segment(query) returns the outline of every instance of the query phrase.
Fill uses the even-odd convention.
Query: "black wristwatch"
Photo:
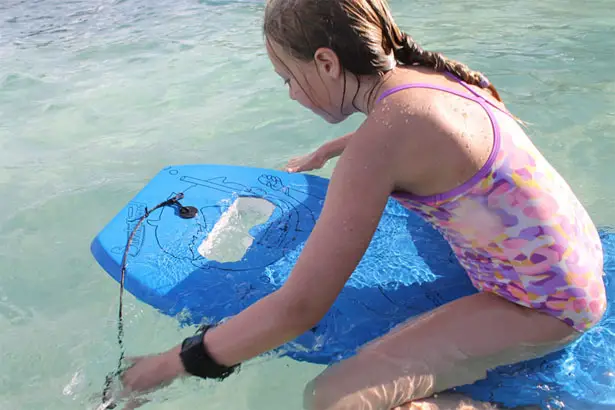
[[[185,369],[188,373],[202,378],[222,380],[228,377],[238,369],[239,364],[229,367],[219,364],[211,357],[204,344],[203,340],[204,334],[214,326],[206,325],[201,328],[194,336],[184,339],[181,349],[180,356],[182,362]]]

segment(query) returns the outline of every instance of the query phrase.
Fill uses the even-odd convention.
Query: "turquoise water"
[[[359,125],[360,117],[332,127],[288,99],[283,83],[273,72],[265,55],[260,27],[263,6],[260,1],[116,0],[60,0],[30,1],[4,0],[0,6],[0,364],[0,409],[95,409],[104,375],[114,368],[118,352],[115,340],[118,287],[92,260],[88,245],[101,227],[160,169],[169,164],[208,162],[267,167],[281,167],[285,161]],[[613,164],[615,113],[615,18],[610,0],[595,0],[585,4],[572,0],[521,1],[473,0],[446,2],[395,0],[392,4],[399,23],[427,48],[440,50],[485,72],[496,85],[510,109],[527,122],[535,142],[564,175],[600,225],[615,225]],[[303,385],[322,368],[279,359],[251,362],[232,383],[179,383],[154,396],[155,402],[143,408],[272,409],[299,408]],[[175,344],[192,330],[177,328],[176,322],[130,297],[126,297],[126,344],[129,355],[156,352]],[[329,176],[333,163],[317,173]]]

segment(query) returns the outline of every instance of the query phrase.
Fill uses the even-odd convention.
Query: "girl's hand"
[[[325,165],[329,158],[321,149],[317,149],[317,150],[303,156],[292,158],[287,164],[285,168],[286,172],[297,172],[308,171],[321,168]]]
[[[181,347],[177,346],[169,351],[155,355],[137,357],[132,359],[132,366],[123,372],[121,378],[123,389],[121,396],[122,398],[147,393],[169,385],[178,377],[186,375],[186,373],[179,355]]]

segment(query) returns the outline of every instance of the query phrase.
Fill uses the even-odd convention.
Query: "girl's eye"
[[[284,82],[285,85],[289,85],[290,81],[290,79],[285,79]]]

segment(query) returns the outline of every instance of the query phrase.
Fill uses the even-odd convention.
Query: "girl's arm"
[[[276,348],[294,339],[318,323],[330,308],[361,260],[373,237],[391,192],[395,189],[400,150],[395,141],[401,140],[396,134],[401,127],[387,127],[388,117],[381,113],[368,120],[354,133],[343,137],[338,149],[344,148],[330,181],[322,212],[301,253],[288,279],[280,289],[256,302],[241,312],[208,331],[197,343],[202,343],[202,349],[218,365],[233,366]],[[179,345],[161,354],[137,359],[136,364],[123,373],[124,393],[149,391],[169,383],[174,379],[187,374],[179,354],[181,347]]]
[[[352,136],[356,132],[352,132],[343,136],[327,142],[314,151],[306,155],[291,159],[286,166],[286,170],[289,172],[300,172],[313,170],[322,168],[329,160],[342,154]]]
[[[375,152],[373,135],[383,131],[366,126],[351,144],[345,145],[352,134],[342,137],[337,145],[331,145],[331,150],[345,151],[333,172],[322,212],[286,283],[279,290],[255,303],[239,314],[209,331],[205,334],[204,343],[211,356],[219,363],[229,366],[248,360],[292,340],[316,325],[330,308],[363,256],[374,234],[394,185],[388,154]],[[363,138],[367,132],[369,137]]]
[[[337,138],[331,141],[329,141],[322,145],[319,149],[323,151],[326,156],[328,160],[341,155],[346,147],[348,142],[355,133],[354,131],[343,136]]]

